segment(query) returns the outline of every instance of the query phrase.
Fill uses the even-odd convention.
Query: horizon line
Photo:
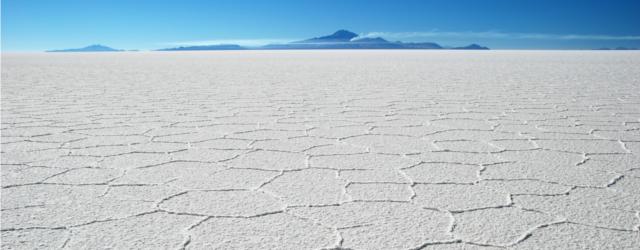
[[[436,29],[429,31],[392,32],[378,31],[358,33],[356,38],[375,38],[379,37],[392,42],[433,42],[438,43],[434,39],[480,39],[512,40],[577,40],[600,41],[640,41],[640,35],[612,35],[590,34],[564,34],[542,33],[526,33],[491,31],[442,31]],[[180,47],[201,46],[230,45],[236,45],[254,49],[262,46],[274,44],[285,44],[303,40],[305,39],[281,38],[245,38],[243,39],[210,39],[183,41],[167,42],[155,43],[159,45]],[[609,48],[626,47],[624,46],[596,46],[592,48],[538,48],[534,47],[522,48],[506,48],[503,46],[502,50],[585,50],[603,48]],[[12,51],[16,52],[23,51],[45,51],[53,49],[25,50],[7,50],[1,47],[0,51]],[[154,50],[165,49],[168,47],[158,47],[160,48],[149,49],[130,48],[125,50]],[[413,39],[425,39],[426,37],[432,40],[428,40],[418,41]],[[483,43],[477,41],[473,42],[468,42],[465,44]],[[487,44],[482,44],[485,46],[491,46]],[[495,50],[499,48],[491,48]]]

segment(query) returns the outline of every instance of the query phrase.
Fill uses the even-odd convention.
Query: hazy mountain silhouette
[[[261,47],[261,49],[402,49],[401,45],[396,43],[392,43],[381,38],[364,38],[356,39],[355,33],[343,30],[340,30],[332,35],[284,44],[272,44]]]
[[[199,46],[191,46],[162,49],[159,50],[164,51],[206,50],[231,50],[254,49],[277,50],[312,49],[445,49],[444,47],[432,42],[411,42],[407,43],[399,41],[393,42],[388,41],[380,37],[364,37],[360,38],[356,33],[345,30],[338,30],[332,34],[294,42],[281,44],[273,44],[257,47],[243,47],[238,45],[230,44]],[[468,45],[469,46],[451,48],[451,49],[468,50],[488,50],[489,48],[474,44]]]
[[[55,50],[50,50],[46,52],[113,52],[124,51],[122,50],[116,49],[106,46],[98,44],[94,44],[96,45],[92,45],[82,48],[67,49]]]
[[[452,49],[461,50],[489,50],[489,48],[488,47],[484,47],[477,44],[472,44],[467,46],[461,47],[455,47]]]
[[[405,43],[400,41],[392,42],[386,40],[380,37],[367,37],[359,38],[355,33],[344,30],[340,30],[331,35],[320,37],[284,44],[272,44],[261,47],[261,49],[443,49],[443,47],[436,43],[428,42]],[[469,49],[474,49],[470,47]]]
[[[248,48],[233,44],[221,44],[219,45],[215,45],[193,46],[188,46],[172,48],[159,49],[159,51],[188,51],[209,50],[243,50]]]
[[[292,42],[293,43],[347,43],[351,41],[351,39],[358,37],[359,36],[355,33],[345,30],[339,30],[330,35],[319,37],[309,39],[300,41]]]

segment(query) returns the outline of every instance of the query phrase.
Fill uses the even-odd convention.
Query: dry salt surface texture
[[[640,52],[565,51],[380,51],[271,51],[6,54],[2,55],[1,233],[2,249],[137,249],[634,249],[640,249]]]

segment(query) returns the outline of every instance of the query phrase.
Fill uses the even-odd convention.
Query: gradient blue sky
[[[289,1],[245,0],[174,0],[2,0],[2,51],[40,51],[50,49],[81,47],[97,43],[123,49],[152,49],[193,44],[237,43],[244,45],[257,45],[275,42],[283,42],[329,34],[339,29],[347,29],[365,36],[381,36],[390,40],[415,41],[431,41],[454,46],[477,43],[498,49],[582,49],[623,46],[640,48],[640,0],[459,0],[455,1],[439,0],[406,1],[400,0],[293,0]]]

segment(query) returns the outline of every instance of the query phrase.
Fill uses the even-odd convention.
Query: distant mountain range
[[[82,48],[67,49],[57,50],[51,50],[45,52],[114,52],[123,51],[125,50],[120,50],[105,46],[97,44],[93,45],[92,45]]]
[[[432,42],[412,42],[388,41],[381,37],[361,37],[356,33],[346,30],[338,30],[332,34],[293,42],[278,44],[271,44],[255,47],[243,46],[235,44],[222,44],[191,46],[184,46],[169,48],[158,49],[157,51],[195,51],[218,50],[292,50],[305,49],[309,50],[332,49],[403,49],[407,50],[414,49],[431,49],[436,50],[441,49],[464,50],[489,50],[489,48],[474,43],[466,46],[456,47],[441,46],[440,44]],[[48,52],[109,52],[132,51],[138,50],[121,50],[98,44],[87,46],[88,47],[45,51]],[[620,47],[610,48],[604,47],[592,49],[595,50],[640,50],[640,48],[626,47]]]
[[[317,49],[448,49],[471,50],[488,50],[489,48],[474,44],[462,47],[446,48],[436,43],[429,42],[407,43],[398,41],[394,42],[388,41],[380,37],[371,38],[367,37],[359,38],[358,34],[345,30],[338,30],[334,34],[309,39],[282,44],[273,44],[257,47],[245,47],[238,45],[231,44],[221,45],[193,46],[187,46],[172,48],[160,49],[160,51],[179,51],[202,50],[233,50],[250,49],[273,50]]]
[[[192,51],[215,50],[285,50],[310,49],[444,49],[467,50],[488,50],[489,48],[475,44],[462,47],[444,47],[436,43],[430,42],[404,42],[398,41],[392,42],[379,37],[361,37],[357,34],[347,30],[338,30],[334,34],[304,40],[281,44],[272,44],[256,47],[247,47],[234,44],[200,45],[202,46],[183,46],[171,48],[158,49],[158,51]],[[50,50],[46,52],[112,52],[125,51],[112,48],[102,45],[97,44],[81,48],[54,50]]]

